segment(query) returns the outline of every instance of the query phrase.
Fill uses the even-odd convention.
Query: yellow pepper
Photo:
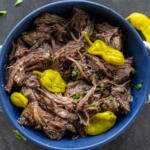
[[[41,77],[40,80],[40,84],[48,90],[48,91],[56,93],[65,92],[66,84],[64,80],[62,78],[59,72],[51,69],[47,69],[49,70],[45,70],[43,73],[38,71],[33,71],[33,74],[35,74]]]
[[[98,55],[102,57],[106,62],[114,65],[123,65],[125,61],[123,53],[118,50],[111,47],[107,44],[101,40],[96,40],[93,44],[92,42],[89,38],[86,31],[85,33],[84,31],[84,37],[89,44],[91,46],[88,49],[88,53],[94,55]]]
[[[85,128],[85,130],[86,134],[91,135],[97,135],[102,133],[108,130],[114,126],[116,122],[117,118],[117,117],[114,113],[110,111],[105,111],[107,112],[98,113],[91,117],[89,123]]]
[[[18,92],[15,92],[11,94],[10,99],[13,104],[18,107],[22,107],[25,108],[26,107],[28,103],[28,99],[22,94]]]
[[[150,42],[150,18],[149,18],[145,15],[141,13],[135,12],[131,14],[125,19],[128,20],[137,30],[141,31],[144,36],[146,40],[146,41]]]

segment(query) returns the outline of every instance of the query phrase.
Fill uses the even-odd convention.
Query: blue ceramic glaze
[[[32,12],[24,18],[15,26],[7,37],[3,45],[2,52],[0,56],[0,73],[1,71],[0,78],[0,98],[3,109],[14,126],[16,128],[31,141],[46,149],[65,150],[74,150],[93,149],[109,142],[115,138],[123,132],[134,120],[141,109],[148,94],[149,84],[150,69],[149,55],[143,44],[143,43],[137,32],[132,28],[128,22],[124,20],[125,19],[109,8],[99,4],[93,2],[77,0],[78,1],[65,0],[67,1],[61,1],[49,4],[42,7]],[[131,107],[131,111],[110,130],[103,134],[96,136],[92,136],[88,137],[80,138],[74,141],[67,138],[63,138],[62,140],[58,141],[48,139],[45,135],[39,132],[32,129],[27,128],[20,126],[17,122],[20,112],[10,103],[8,94],[5,91],[4,87],[6,82],[5,78],[6,76],[6,72],[7,56],[11,49],[11,42],[17,38],[21,32],[27,29],[33,19],[41,13],[44,12],[56,13],[57,14],[69,13],[73,6],[79,6],[89,13],[97,17],[97,19],[107,21],[113,25],[117,26],[121,28],[126,38],[124,51],[126,55],[134,57],[134,63],[136,71],[136,74],[133,80],[133,84],[144,82],[143,87],[140,91],[132,90],[132,94],[134,98]]]

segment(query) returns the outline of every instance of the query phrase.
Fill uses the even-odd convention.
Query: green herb
[[[87,93],[88,92],[83,92],[82,95],[83,98]]]
[[[96,107],[98,106],[94,103],[90,103],[92,104],[86,104],[86,106],[92,107]]]
[[[73,95],[73,98],[76,103],[79,99],[80,97],[78,94],[74,94],[76,95]]]
[[[126,96],[129,94],[128,91],[125,91],[124,94]]]
[[[89,36],[92,36],[94,32],[95,28],[94,30],[94,27],[92,27],[89,32]]]
[[[7,11],[5,10],[1,10],[0,12],[0,16],[7,16]]]
[[[72,67],[69,66],[68,70],[66,70],[70,73],[72,73]]]
[[[79,70],[77,70],[73,69],[72,72],[72,77],[76,77],[76,79],[80,79],[81,78],[81,74],[80,74]]]
[[[100,91],[103,92],[104,90],[105,89],[101,87],[97,87],[96,90],[96,92]]]
[[[136,85],[133,87],[137,90],[141,90],[143,86],[143,83],[141,83]]]
[[[24,0],[16,0],[15,4],[13,5],[16,6],[20,5],[23,1]]]
[[[115,98],[112,96],[111,96],[107,99],[111,102],[113,102]]]
[[[20,140],[27,141],[27,139],[17,130],[13,130],[14,135],[15,133],[16,138]]]
[[[87,91],[91,89],[91,88],[92,87],[87,85],[84,89],[84,91]]]
[[[132,67],[131,73],[134,74],[136,73],[136,70],[133,68]]]

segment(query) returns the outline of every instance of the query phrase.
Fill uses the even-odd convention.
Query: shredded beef
[[[75,34],[74,35],[77,37],[75,38],[80,38],[81,35],[83,31],[90,31],[90,29],[94,26],[92,21],[89,15],[84,11],[80,9],[76,8],[74,8],[72,14],[72,16],[69,22],[68,26],[71,32]]]
[[[123,47],[123,36],[119,28],[118,27],[114,27],[109,24],[105,22],[104,23],[98,24],[96,25],[96,29],[98,33],[97,37],[106,42],[111,46],[119,50],[121,50]]]
[[[115,74],[114,79],[117,83],[122,83],[126,81],[127,81],[127,80],[130,76],[131,72],[132,74],[133,68],[132,67],[133,63],[133,59],[132,58],[128,58],[125,63],[124,65],[120,66],[116,72],[116,76]]]
[[[81,136],[87,136],[84,129],[89,123],[90,118],[97,113],[109,110],[116,114],[123,115],[130,111],[130,103],[132,102],[131,87],[131,77],[133,70],[133,58],[130,57],[125,59],[125,64],[119,66],[106,63],[100,56],[91,55],[87,51],[89,46],[83,37],[83,32],[88,32],[90,38],[93,42],[97,39],[101,39],[109,45],[124,52],[124,39],[122,31],[119,27],[115,27],[105,22],[98,22],[97,20],[81,9],[77,8],[73,8],[72,12],[64,17],[54,14],[44,13],[35,18],[30,28],[21,34],[12,44],[12,49],[9,58],[9,63],[7,67],[7,73],[6,78],[7,82],[5,87],[7,92],[10,93],[16,90],[24,95],[29,101],[29,103],[23,111],[18,121],[22,126],[29,126],[44,132],[49,138],[58,140],[71,133],[73,140]],[[47,69],[52,69],[59,72],[66,83],[66,89],[64,93],[55,93],[49,91],[41,85],[40,76],[33,74],[34,69],[42,72]]]
[[[43,130],[47,136],[48,136],[52,139],[57,139],[57,140],[61,139],[64,135],[66,130],[73,132],[71,131],[76,132],[76,131],[73,125],[66,122],[59,118],[54,116],[54,115],[47,112],[42,109],[41,108],[38,103],[39,102],[35,101],[28,104],[28,105],[24,110],[21,115],[21,116],[18,120],[18,122],[22,125],[28,126],[32,126],[36,128],[36,129]]]
[[[47,33],[36,31],[30,31],[32,32],[27,32],[23,33],[22,38],[29,46],[33,46],[34,44],[38,42],[42,42],[50,40],[50,35]]]
[[[17,59],[17,61],[15,63],[8,67],[8,73],[7,78],[8,76],[6,87],[6,91],[10,92],[14,84],[15,83],[19,85],[20,86],[22,85],[24,80],[26,77],[26,68],[31,68],[29,67],[34,66],[34,69],[38,69],[38,64],[42,63],[45,64],[47,62],[52,61],[51,59],[51,55],[49,47],[47,47],[47,44],[44,44],[35,51],[30,52],[29,54],[25,55],[19,59]]]

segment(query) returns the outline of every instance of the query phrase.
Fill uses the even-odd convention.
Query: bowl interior
[[[59,2],[47,5],[38,9],[27,16],[14,28],[8,36],[3,46],[0,61],[1,74],[0,75],[0,97],[2,104],[2,106],[10,119],[13,123],[16,128],[31,140],[36,143],[46,148],[57,149],[83,149],[90,148],[90,149],[108,142],[109,141],[121,133],[133,120],[141,108],[146,98],[148,92],[149,78],[148,79],[149,71],[149,67],[148,54],[142,43],[141,39],[133,28],[121,17],[113,11],[105,7],[91,2],[79,1],[62,1],[64,2]],[[38,131],[20,126],[17,122],[17,120],[20,114],[20,110],[16,109],[9,101],[9,95],[4,91],[4,86],[6,82],[5,78],[6,72],[5,67],[7,63],[7,56],[11,49],[11,42],[15,40],[20,34],[22,32],[26,30],[34,18],[43,12],[48,12],[61,15],[64,14],[69,13],[74,6],[82,7],[81,8],[97,18],[97,20],[103,20],[108,22],[115,26],[120,27],[123,32],[125,36],[125,46],[124,53],[128,56],[134,56],[134,62],[136,73],[133,80],[133,84],[135,84],[143,82],[143,87],[140,91],[132,90],[132,94],[134,98],[131,107],[131,111],[121,120],[115,125],[112,129],[105,133],[97,136],[92,136],[88,137],[80,138],[74,141],[69,139],[66,137],[59,141],[52,140],[48,139],[45,135]]]

